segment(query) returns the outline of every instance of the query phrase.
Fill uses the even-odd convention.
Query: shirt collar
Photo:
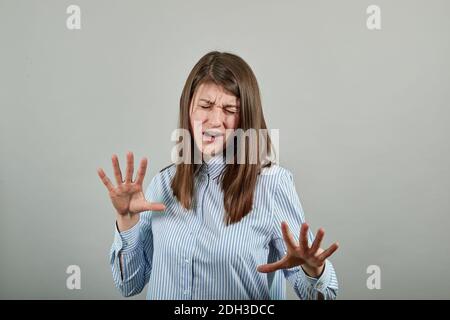
[[[200,167],[200,173],[202,174],[209,175],[209,177],[213,179],[217,177],[221,174],[224,169],[226,165],[226,159],[223,153],[210,158],[208,161],[202,161],[202,163]]]

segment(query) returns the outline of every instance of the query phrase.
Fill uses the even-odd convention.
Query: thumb
[[[287,261],[286,256],[284,258],[278,261],[268,264],[260,265],[257,267],[257,271],[260,272],[264,273],[268,273],[276,271],[280,269],[283,269],[287,267],[285,265]]]
[[[166,208],[164,204],[163,203],[151,202],[147,202],[145,208],[145,210],[152,211],[164,211]]]

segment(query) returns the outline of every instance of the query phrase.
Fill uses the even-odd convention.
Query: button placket
[[[192,265],[190,262],[192,259],[196,238],[192,236],[196,233],[191,229],[187,234],[185,239],[188,250],[182,257],[183,272],[184,276],[183,287],[183,299],[191,299],[192,287]],[[194,214],[194,222],[196,216],[195,212],[190,212],[186,214]],[[194,208],[195,211],[196,204]]]
[[[198,175],[199,182],[198,205],[193,206],[197,212],[194,212],[194,222],[193,229],[190,230],[187,239],[189,251],[183,258],[183,266],[185,277],[183,292],[184,298],[188,299],[191,298],[193,289],[193,263],[192,263],[196,245],[197,240],[197,236],[202,223],[203,202],[204,196],[209,184],[209,174],[203,171]]]

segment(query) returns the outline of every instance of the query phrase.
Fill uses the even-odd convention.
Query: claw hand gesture
[[[339,246],[337,242],[333,243],[328,249],[324,250],[319,247],[324,236],[324,231],[321,227],[318,231],[315,240],[309,248],[307,237],[309,226],[305,223],[302,224],[298,244],[294,239],[292,234],[289,229],[287,223],[283,221],[281,225],[283,237],[287,248],[287,254],[280,260],[273,263],[258,266],[258,271],[265,273],[276,271],[276,270],[290,268],[301,265],[304,271],[311,277],[318,277],[322,274],[325,264],[325,260],[335,252]]]

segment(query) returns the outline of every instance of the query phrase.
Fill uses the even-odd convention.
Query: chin
[[[222,150],[214,149],[208,149],[210,148],[203,150],[203,155],[208,156],[214,156],[219,154],[223,151]]]

